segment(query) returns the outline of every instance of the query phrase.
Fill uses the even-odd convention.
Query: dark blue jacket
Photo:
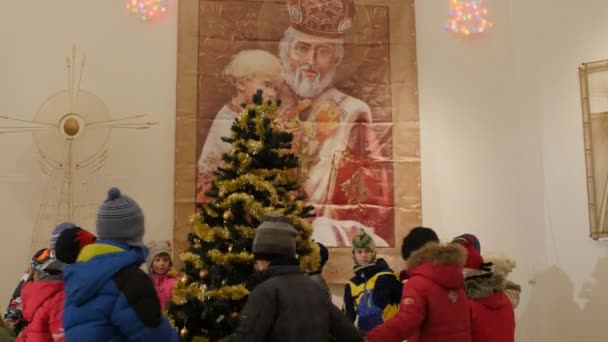
[[[344,310],[349,319],[353,322],[358,318],[358,326],[361,331],[366,332],[383,323],[398,312],[403,285],[396,275],[390,268],[384,259],[379,259],[375,262],[365,267],[359,268],[355,271],[355,275],[345,287],[344,296]],[[370,298],[365,299],[367,293]],[[363,308],[366,312],[360,312]]]
[[[100,241],[84,248],[80,254],[77,263],[65,266],[64,277],[66,298],[63,317],[66,342],[120,342],[125,341],[168,342],[179,341],[176,330],[170,327],[167,320],[162,317],[160,306],[152,280],[139,267],[145,260],[144,254],[141,250],[112,242]]]

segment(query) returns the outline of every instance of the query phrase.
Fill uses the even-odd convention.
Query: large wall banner
[[[176,148],[176,242],[183,245],[187,232],[187,219],[196,201],[203,202],[213,172],[221,162],[221,155],[230,148],[220,137],[230,136],[230,127],[244,102],[249,102],[257,89],[262,89],[267,99],[281,100],[282,104],[279,116],[285,128],[294,134],[293,152],[300,157],[299,175],[305,199],[316,207],[313,238],[329,247],[350,247],[352,237],[364,228],[372,235],[378,247],[386,247],[385,254],[395,255],[401,237],[421,220],[419,137],[414,13],[413,0],[282,0],[266,1],[244,0],[185,0],[180,2],[178,73],[178,102]],[[346,257],[349,252],[334,250],[334,254]]]

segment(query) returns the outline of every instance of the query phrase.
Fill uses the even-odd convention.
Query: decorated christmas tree
[[[245,284],[254,271],[254,258],[251,251],[255,230],[265,213],[279,213],[289,218],[299,233],[297,240],[297,251],[303,271],[312,271],[319,265],[317,245],[310,240],[312,229],[308,218],[312,216],[313,207],[306,205],[298,194],[299,189],[297,169],[299,160],[291,151],[292,134],[283,130],[276,115],[279,103],[263,102],[261,90],[252,99],[254,104],[245,106],[231,127],[231,137],[221,138],[232,145],[230,151],[222,156],[223,163],[214,173],[211,187],[207,194],[212,200],[200,206],[198,211],[191,219],[192,230],[188,237],[189,246],[179,255],[182,262],[181,276],[174,289],[173,300],[168,307],[169,317],[185,341],[216,341],[233,332],[236,328],[240,312],[245,304],[248,294]]]

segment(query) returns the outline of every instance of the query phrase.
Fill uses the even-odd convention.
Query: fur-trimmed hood
[[[462,289],[464,285],[462,272],[466,259],[463,247],[455,244],[450,244],[446,245],[442,244],[431,243],[426,245],[414,253],[408,260],[408,270],[411,278],[419,276],[426,278],[432,281],[445,289]]]
[[[439,265],[450,265],[462,267],[466,264],[466,256],[464,248],[457,244],[445,244],[429,243],[413,253],[411,257],[407,261],[408,269],[412,270],[423,263],[428,262]]]
[[[491,269],[493,273],[500,274],[506,278],[508,274],[509,274],[518,266],[515,260],[509,257],[501,255],[487,255],[483,257],[485,263],[491,263]]]
[[[486,273],[486,274],[465,278],[465,291],[468,297],[472,299],[481,299],[489,297],[497,293],[500,293],[504,291],[506,287],[505,279],[503,275],[492,273]]]

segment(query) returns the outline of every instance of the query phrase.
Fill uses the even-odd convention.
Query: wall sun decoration
[[[139,18],[145,22],[149,22],[157,19],[163,16],[167,11],[168,0],[126,0],[125,7],[126,11],[131,14]]]
[[[47,178],[44,186],[42,200],[36,219],[28,257],[41,247],[47,244],[50,233],[49,228],[61,222],[77,222],[85,227],[92,226],[93,222],[97,199],[91,198],[93,183],[99,178],[96,174],[103,168],[108,158],[108,141],[113,130],[138,130],[151,128],[156,122],[144,121],[147,115],[141,114],[118,118],[113,118],[109,109],[100,98],[91,92],[80,88],[86,60],[84,55],[78,60],[74,46],[71,55],[67,57],[67,89],[60,90],[46,99],[35,114],[33,119],[23,119],[21,115],[0,115],[0,136],[27,133],[31,133],[39,156],[38,160],[40,168]]]
[[[488,29],[493,27],[493,23],[487,19],[488,13],[488,9],[483,4],[483,0],[450,0],[449,19],[444,28],[449,32],[467,36],[474,34],[479,34],[484,32]]]

